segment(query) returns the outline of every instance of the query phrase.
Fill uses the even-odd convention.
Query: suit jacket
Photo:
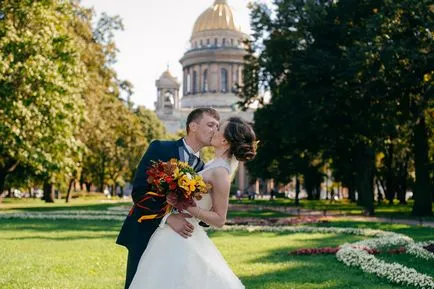
[[[139,202],[149,190],[146,171],[151,164],[151,161],[167,161],[174,158],[185,161],[183,152],[184,148],[183,139],[176,141],[161,141],[157,140],[152,142],[140,161],[134,179],[133,184],[132,197],[135,204]],[[161,221],[161,218],[151,220],[147,220],[140,223],[137,221],[143,214],[144,210],[135,205],[125,220],[118,237],[116,243],[125,247],[129,250],[137,251],[140,255],[144,251],[150,238],[158,226]],[[156,198],[152,198],[141,204],[153,210],[158,210],[165,206],[165,200]]]

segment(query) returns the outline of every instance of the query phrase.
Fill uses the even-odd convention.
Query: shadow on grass
[[[0,219],[0,225],[1,231],[15,231],[26,230],[38,232],[68,231],[81,231],[104,232],[119,232],[123,222],[105,221],[97,220],[93,221],[89,220],[39,220],[7,219]]]
[[[247,218],[275,218],[286,217],[290,217],[291,215],[279,212],[268,210],[259,210],[239,211],[232,210],[228,212],[228,218],[242,217]]]
[[[0,210],[5,212],[9,211],[36,212],[41,212],[50,211],[57,210],[55,211],[70,210],[92,210],[101,211],[109,209],[115,207],[122,206],[131,207],[132,203],[128,202],[120,202],[116,203],[82,203],[60,204],[48,204],[42,203],[39,205],[29,207],[13,206],[3,208]]]
[[[360,269],[348,267],[338,261],[334,255],[289,255],[288,252],[294,249],[301,248],[309,248],[334,247],[347,242],[351,243],[367,237],[352,235],[339,235],[319,234],[323,237],[314,236],[309,239],[309,234],[301,233],[294,233],[291,239],[292,243],[285,244],[276,248],[264,249],[259,257],[243,260],[242,268],[252,268],[252,271],[244,269],[248,272],[252,272],[251,276],[240,276],[246,288],[262,289],[299,288],[331,288],[335,289],[342,288],[360,288],[364,289],[373,288],[379,289],[394,288],[413,288],[400,285],[389,284],[386,280],[371,274],[363,273]],[[431,265],[427,262],[420,262],[418,266],[409,266],[417,270],[422,273],[426,273],[431,270]],[[398,256],[398,260],[396,255],[381,254],[379,257],[383,256],[391,262],[398,262],[402,259],[407,260],[412,257]],[[274,237],[278,237],[289,233],[263,233],[271,246]],[[231,232],[231,237],[247,237],[253,233],[245,232]],[[210,232],[210,236],[217,237],[224,237],[224,232]],[[356,227],[353,223],[351,227]],[[407,264],[405,261],[401,264]],[[280,269],[283,267],[287,269]],[[260,233],[256,232],[255,235]]]
[[[379,223],[373,222],[366,222],[339,220],[327,223],[322,223],[316,224],[316,226],[325,227],[344,227],[363,228],[376,229],[388,231],[392,231],[398,233],[406,235],[412,238],[416,241],[425,241],[434,239],[434,228],[416,226],[412,226],[403,224]]]
[[[406,288],[402,286],[390,284],[385,280],[370,274],[362,273],[358,268],[350,268],[336,260],[335,256],[287,256],[291,257],[284,261],[277,257],[271,255],[264,260],[268,263],[282,263],[286,262],[287,269],[273,271],[253,276],[245,276],[241,278],[246,288],[264,289],[295,288],[293,289],[304,288],[315,289],[319,288],[336,289],[366,289],[370,288],[385,289]]]
[[[419,272],[430,276],[434,278],[433,261],[431,260],[427,260],[415,257],[407,254],[391,255],[383,254],[385,255],[379,255],[377,258],[389,263],[396,262],[407,267],[417,269],[415,270]]]
[[[116,240],[117,236],[117,234],[113,233],[109,233],[107,234],[103,234],[96,236],[83,235],[63,236],[57,236],[51,237],[53,236],[23,236],[19,237],[20,240],[41,240],[62,241],[67,241],[82,240],[103,239],[111,239]],[[0,240],[16,240],[17,238],[6,238],[0,237]]]
[[[305,209],[323,211],[325,210],[339,212],[342,214],[351,215],[362,215],[363,211],[363,208],[347,200],[332,201],[328,200],[311,200],[301,199],[299,205],[295,204],[294,200],[290,199],[276,199],[272,201],[263,199],[259,199],[257,200],[230,200],[230,204],[247,205],[252,206],[252,209],[258,206],[273,206]],[[375,205],[376,216],[380,217],[398,219],[404,219],[419,220],[420,218],[411,215],[412,207],[415,201],[409,200],[407,204],[400,204],[396,203],[392,204],[388,204],[384,203]],[[424,221],[430,221],[434,222],[434,216],[421,218]],[[434,206],[433,208],[433,215],[434,213]]]

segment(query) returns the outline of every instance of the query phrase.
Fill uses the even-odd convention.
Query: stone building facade
[[[234,93],[237,84],[242,84],[242,78],[245,49],[243,41],[248,38],[238,25],[232,10],[226,0],[215,0],[212,6],[205,10],[197,19],[193,27],[189,48],[180,59],[183,71],[182,85],[167,69],[156,82],[157,92],[157,100],[155,104],[156,114],[165,125],[168,132],[174,133],[185,128],[186,119],[191,110],[200,107],[213,107],[218,111],[222,119],[226,119],[232,116],[238,116],[248,121],[253,121],[253,110],[242,111],[237,108],[236,103],[240,100]],[[245,191],[250,184],[243,164],[240,164],[238,176],[236,182],[240,190]],[[182,86],[182,98],[180,92]]]

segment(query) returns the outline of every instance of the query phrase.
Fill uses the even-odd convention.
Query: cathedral
[[[166,70],[156,82],[157,92],[157,100],[155,104],[156,114],[165,125],[168,132],[173,133],[185,128],[186,117],[192,109],[199,107],[214,107],[220,114],[222,119],[237,115],[249,121],[253,121],[253,110],[242,112],[236,106],[236,102],[240,100],[234,93],[236,84],[242,84],[243,58],[246,53],[243,42],[249,36],[242,32],[235,19],[231,9],[226,0],[215,0],[214,4],[200,15],[193,26],[189,49],[184,54],[180,60],[183,69],[182,98],[180,94],[181,83]]]
[[[200,107],[211,107],[216,109],[223,120],[233,116],[238,116],[248,121],[253,121],[253,108],[242,112],[235,104],[240,100],[235,94],[236,84],[242,84],[243,58],[246,53],[243,41],[248,38],[247,34],[242,32],[236,21],[232,10],[226,0],[215,0],[213,5],[202,13],[196,20],[192,30],[189,47],[180,60],[183,72],[182,86],[178,79],[171,75],[169,70],[165,71],[156,82],[157,92],[157,100],[155,104],[156,114],[165,125],[167,132],[172,133],[185,129],[185,125],[188,114],[194,109]],[[236,185],[242,192],[248,188],[248,176],[245,171],[244,165],[240,164]],[[179,92],[182,87],[182,97]]]

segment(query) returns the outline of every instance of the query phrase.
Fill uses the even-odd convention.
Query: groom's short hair
[[[204,114],[208,114],[209,115],[218,121],[220,121],[220,117],[218,112],[215,109],[211,108],[197,108],[192,111],[189,114],[187,118],[186,125],[187,135],[189,132],[189,124],[193,122],[197,122],[201,120],[202,119]]]

